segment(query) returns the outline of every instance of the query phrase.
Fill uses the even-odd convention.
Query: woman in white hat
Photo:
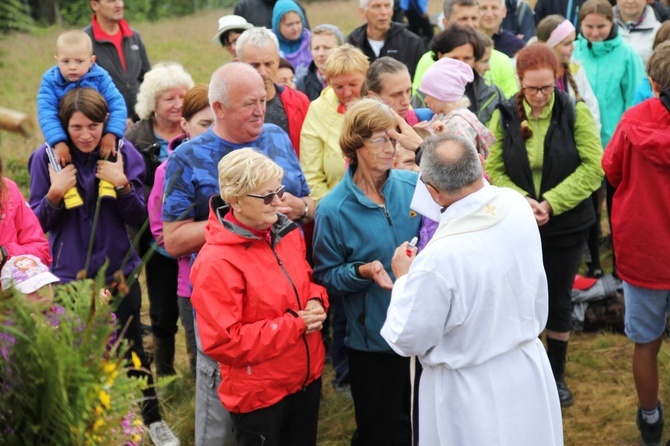
[[[212,40],[216,44],[220,44],[222,47],[226,48],[233,58],[237,58],[236,51],[236,42],[243,32],[249,29],[253,28],[253,24],[247,22],[245,18],[237,15],[227,15],[219,18],[218,23],[218,30]]]

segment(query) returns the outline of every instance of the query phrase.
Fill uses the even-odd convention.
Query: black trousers
[[[316,446],[321,387],[322,383],[321,377],[311,383],[305,388],[285,397],[274,405],[247,413],[230,413],[234,427],[237,446]]]
[[[150,307],[149,312],[153,336],[160,338],[173,338],[178,329],[177,323],[179,316],[179,312],[177,292],[178,264],[176,259],[169,258],[155,251],[145,266],[147,289]],[[146,240],[142,239],[144,252],[148,251],[151,240]]]
[[[572,330],[572,287],[582,259],[588,234],[588,229],[578,233],[552,237],[542,237],[543,262],[548,284],[549,306],[547,329],[558,332],[568,332]]]
[[[150,370],[150,366],[146,358],[142,342],[142,333],[140,319],[140,310],[142,297],[139,282],[136,281],[130,288],[129,292],[125,297],[121,297],[116,293],[116,289],[112,289],[113,297],[116,308],[115,313],[117,325],[117,337],[121,335],[122,330],[127,326],[124,338],[128,340],[130,347],[127,355],[129,359],[132,351],[134,351],[140,359],[142,364],[143,369]],[[148,386],[143,392],[144,401],[141,405],[141,411],[144,424],[147,426],[154,422],[161,420],[158,403],[155,390],[153,386],[153,378],[151,374],[144,371],[129,370],[127,375],[138,377],[146,377]]]
[[[351,392],[353,396],[357,429],[351,440],[351,446],[384,446],[411,445],[410,404],[410,394],[411,388],[409,368],[409,358],[402,357],[394,353],[365,352],[348,348]]]

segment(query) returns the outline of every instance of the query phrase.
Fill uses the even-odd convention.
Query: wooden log
[[[21,134],[28,137],[34,130],[34,124],[30,118],[26,114],[6,108],[0,106],[0,130],[5,130]]]

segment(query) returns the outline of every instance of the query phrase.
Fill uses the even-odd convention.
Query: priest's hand
[[[375,261],[364,264],[359,267],[359,274],[364,278],[372,279],[382,288],[390,291],[393,287],[393,282],[389,275],[384,268],[382,263],[376,259]]]
[[[413,246],[410,246],[408,242],[404,242],[396,249],[391,263],[392,269],[395,276],[397,278],[407,274],[412,263],[416,257],[417,252],[417,248]]]

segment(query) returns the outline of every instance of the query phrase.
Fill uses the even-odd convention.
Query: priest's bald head
[[[471,140],[463,137],[451,134],[441,134],[429,137],[422,145],[422,154],[420,163],[421,179],[426,185],[434,201],[440,205],[445,207],[484,187],[482,160]]]

